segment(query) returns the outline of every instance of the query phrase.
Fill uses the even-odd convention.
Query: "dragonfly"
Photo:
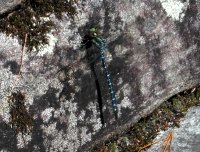
[[[97,33],[97,29],[95,28],[91,28],[89,31],[89,35],[85,35],[85,36],[82,42],[82,46],[85,46],[86,49],[90,48],[93,44],[98,50],[99,56],[92,61],[92,63],[96,61],[96,60],[100,60],[102,65],[105,76],[105,77],[107,81],[109,92],[111,99],[112,103],[112,107],[115,118],[119,117],[118,116],[117,100],[116,95],[114,90],[112,81],[111,77],[107,64],[106,64],[104,52],[105,52],[107,44],[106,45],[106,40],[100,37]],[[95,72],[93,64],[90,65],[92,65],[91,68],[94,74],[96,81],[96,85],[99,86],[99,84],[97,76]],[[104,123],[103,121],[102,119],[102,123]],[[98,92],[98,89],[97,90]],[[100,112],[101,114],[101,111]]]

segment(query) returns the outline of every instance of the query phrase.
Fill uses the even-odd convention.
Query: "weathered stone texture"
[[[21,4],[21,0],[1,0],[0,3],[0,15],[4,14],[11,11],[15,8]]]
[[[193,0],[182,3],[183,4],[181,20],[170,17],[167,11],[159,0],[144,0],[138,1],[116,0],[115,2],[108,0],[101,1],[93,0],[83,1],[78,5],[79,12],[73,22],[64,14],[62,21],[55,19],[53,15],[49,18],[56,23],[57,29],[52,31],[51,35],[55,37],[49,48],[45,46],[47,51],[37,54],[33,52],[24,54],[22,73],[23,78],[17,77],[17,69],[19,68],[21,55],[21,47],[17,42],[16,38],[13,39],[1,33],[0,37],[1,41],[0,46],[0,83],[1,87],[0,94],[1,105],[0,114],[2,120],[0,126],[0,137],[14,143],[10,145],[3,142],[0,143],[0,148],[12,151],[19,147],[19,151],[86,151],[98,142],[108,138],[113,133],[119,132],[138,121],[142,117],[151,112],[166,99],[179,92],[199,84],[200,80],[200,57],[199,24],[200,4]],[[95,81],[87,61],[84,57],[87,52],[80,49],[80,44],[82,38],[91,26],[98,26],[103,37],[107,39],[108,45],[106,52],[106,58],[113,81],[115,90],[117,95],[119,112],[119,119],[116,121],[113,116],[111,103],[106,82],[102,69],[101,64],[97,62],[96,69],[100,82],[103,100],[103,112],[106,124],[106,127],[102,128],[100,118],[96,92]],[[26,94],[27,103],[27,107],[34,117],[34,121],[33,132],[29,135],[25,135],[26,144],[24,145],[19,135],[13,135],[13,130],[7,125],[9,121],[9,107],[6,96],[10,94],[12,90],[20,90]],[[91,49],[97,52],[96,48]]]
[[[172,151],[179,152],[198,152],[200,148],[200,118],[199,120],[200,112],[200,107],[193,107],[189,109],[185,117],[182,121],[179,128],[170,128],[166,131],[162,131],[156,138],[157,141],[166,137],[169,132],[173,131],[174,133],[172,140]],[[161,142],[154,145],[147,151],[152,152],[158,151],[161,146],[162,146],[162,142]]]

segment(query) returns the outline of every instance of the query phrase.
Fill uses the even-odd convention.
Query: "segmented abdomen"
[[[108,68],[105,61],[104,51],[105,47],[105,43],[103,43],[103,45],[100,49],[100,58],[102,63],[102,67],[103,67],[106,79],[108,84],[109,92],[111,97],[112,103],[113,113],[114,111],[115,116],[117,116],[117,102],[115,93],[113,88],[113,84],[109,73]]]

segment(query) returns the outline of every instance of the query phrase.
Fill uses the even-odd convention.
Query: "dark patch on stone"
[[[194,76],[194,75],[198,75],[199,72],[200,74],[200,71],[196,70],[197,69],[191,68],[195,66],[196,67],[200,67],[200,61],[199,63],[200,55],[200,50],[199,47],[197,51],[194,51],[187,55],[186,59],[189,61],[190,61],[189,64],[189,68],[188,72],[192,73],[190,74]]]
[[[69,126],[65,123],[61,123],[57,118],[56,129],[59,131],[63,130],[63,133],[67,134],[67,131],[66,131],[68,127]],[[66,118],[65,117],[65,119],[66,119]]]
[[[80,91],[76,93],[75,98],[75,100],[78,104],[79,109],[80,107],[80,111],[84,109],[87,109],[87,105],[90,104],[88,103],[94,99],[96,99],[95,96],[95,83],[91,76],[91,74],[84,74],[86,75],[82,75],[80,81],[78,81],[74,82],[82,89]],[[80,78],[78,75],[77,79]]]
[[[35,112],[37,111],[37,113],[41,113],[43,111],[47,108],[51,107],[55,109],[58,109],[60,106],[60,104],[57,99],[56,94],[58,91],[57,89],[53,88],[50,87],[47,91],[46,94],[43,95],[34,99],[34,107],[38,109]]]
[[[193,45],[197,44],[198,48],[200,45],[200,40],[198,39],[200,35],[200,27],[196,27],[195,25],[195,21],[197,21],[198,17],[198,13],[200,13],[198,9],[198,7],[196,3],[196,0],[190,0],[189,3],[189,5],[185,13],[185,14],[184,18],[182,22],[178,22],[177,24],[178,30],[179,28],[179,33],[185,43],[184,43],[186,48],[188,48]]]
[[[163,53],[162,53],[160,48],[158,47],[160,42],[160,38],[158,37],[154,39],[153,39],[149,41],[150,40],[147,40],[146,45],[148,52],[147,54],[148,58],[148,63],[153,66],[151,66],[153,70],[153,74],[152,78],[153,78],[152,82],[157,82],[151,86],[150,90],[152,90],[151,94],[155,94],[158,90],[153,90],[155,89],[155,85],[162,89],[164,89],[166,86],[166,82],[164,73],[161,67],[160,66],[162,61],[162,57]]]
[[[35,98],[34,101],[34,106],[31,106],[32,111],[36,114],[37,112],[37,114],[41,114],[41,112],[48,108],[53,107],[51,108],[58,109],[60,106],[60,104],[57,99],[56,94],[59,91],[55,89],[50,87],[46,93],[47,94],[45,94],[40,97]],[[54,120],[53,116],[49,121],[54,121]],[[36,109],[33,108],[35,107]],[[42,122],[42,119],[41,120]]]
[[[181,0],[182,3],[184,3],[188,0]]]
[[[0,61],[2,62],[6,60],[6,53],[5,55],[2,51],[0,54]]]
[[[57,89],[53,88],[50,87],[47,91],[46,94],[43,95],[34,99],[34,103],[31,107],[30,105],[30,111],[34,114],[38,116],[38,117],[35,121],[33,125],[32,138],[33,139],[29,142],[27,150],[28,149],[29,151],[33,151],[35,150],[35,146],[36,144],[38,148],[39,147],[38,151],[46,151],[45,145],[43,144],[44,142],[44,138],[43,129],[41,129],[41,125],[44,124],[44,123],[41,117],[40,116],[41,112],[48,108],[53,107],[51,108],[58,109],[60,106],[60,104],[57,99],[56,94],[58,91]],[[57,121],[57,119],[51,118],[50,121]]]
[[[115,29],[118,29],[119,26],[123,26],[123,21],[121,17],[118,16],[116,17],[114,23],[115,21]],[[123,32],[123,30],[119,30],[122,32]]]
[[[135,19],[137,20],[135,21],[140,32],[141,31],[142,31],[144,27],[145,21],[145,19],[143,17],[139,16]]]
[[[8,61],[2,66],[5,68],[11,67],[10,68],[11,71],[14,75],[19,74],[20,67],[19,64],[15,61]]]
[[[110,3],[107,1],[103,1],[103,6],[105,9],[105,16],[103,30],[104,35],[105,39],[108,35],[107,33],[109,33],[106,31],[112,27],[110,25],[111,19],[110,13],[111,14],[115,11],[115,7],[113,7],[112,3]],[[99,14],[94,14],[93,13],[94,17],[99,16],[100,18]],[[96,13],[98,13],[97,11]]]
[[[75,90],[73,86],[69,85],[70,84],[66,82],[65,84],[64,82],[64,85],[60,94],[59,95],[59,99],[60,101],[64,99],[70,99],[71,97],[71,92],[72,94]]]
[[[0,134],[0,148],[1,150],[10,151],[16,151],[18,149],[17,146],[17,137],[15,132],[9,125],[2,121],[2,118],[0,118],[0,127],[1,125]]]
[[[71,93],[74,93],[75,91],[75,86],[74,86],[70,84],[69,84],[68,80],[69,82],[70,78],[68,75],[70,68],[71,67],[66,66],[68,67],[62,67],[61,65],[61,67],[57,73],[59,74],[60,73],[64,75],[65,76],[61,76],[63,77],[59,79],[61,79],[60,81],[63,85],[62,91],[60,92],[59,97],[59,101],[70,100],[71,98]]]
[[[46,151],[46,148],[44,144],[44,137],[43,130],[41,128],[42,123],[43,125],[43,120],[40,118],[39,118],[34,122],[33,126],[32,137],[31,135],[32,140],[28,143],[27,148],[25,151],[31,152],[35,151],[35,147],[37,146],[37,151],[41,151],[42,152]]]

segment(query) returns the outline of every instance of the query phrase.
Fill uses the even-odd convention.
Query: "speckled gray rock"
[[[21,4],[21,0],[1,0],[0,3],[0,15],[4,14],[11,11]]]
[[[0,97],[1,102],[0,111],[1,122],[0,135],[0,148],[10,151],[42,151],[87,151],[93,146],[101,141],[106,139],[114,133],[119,133],[124,129],[135,123],[142,117],[151,112],[165,100],[175,94],[179,92],[199,84],[200,80],[200,57],[199,24],[200,6],[199,2],[194,0],[182,2],[176,0],[172,1],[154,0],[129,1],[125,0],[108,1],[96,0],[81,1],[78,5],[78,13],[73,21],[64,14],[62,21],[56,20],[52,14],[49,18],[54,21],[57,28],[48,34],[49,38],[49,46],[44,46],[38,54],[32,52],[31,54],[25,53],[23,59],[22,78],[17,75],[19,69],[21,54],[21,47],[16,40],[0,33],[0,86],[1,84]],[[80,49],[80,45],[82,38],[91,26],[97,26],[108,44],[106,52],[106,61],[112,77],[118,101],[119,117],[117,121],[114,118],[109,93],[100,62],[96,64],[96,69],[100,84],[103,101],[103,111],[106,127],[102,128],[99,113],[98,102],[94,77],[86,59],[83,59],[87,52]],[[7,101],[7,97],[11,92],[16,90],[20,90],[25,93],[27,102],[26,105],[29,110],[34,116],[34,124],[32,133],[24,137],[25,143],[21,137],[22,134],[14,135],[13,130],[8,126],[9,118],[9,105]],[[92,47],[90,51],[98,51]]]
[[[178,128],[170,128],[170,129],[166,131],[162,131],[155,140],[157,140],[165,138],[168,133],[172,131],[174,132],[174,134],[172,140],[172,151],[177,152],[199,152],[200,148],[200,118],[199,120],[200,114],[200,107],[193,107],[189,109],[185,117],[180,124],[180,127]],[[154,145],[147,151],[152,152],[158,151],[158,149],[162,146],[162,142],[161,142]]]

